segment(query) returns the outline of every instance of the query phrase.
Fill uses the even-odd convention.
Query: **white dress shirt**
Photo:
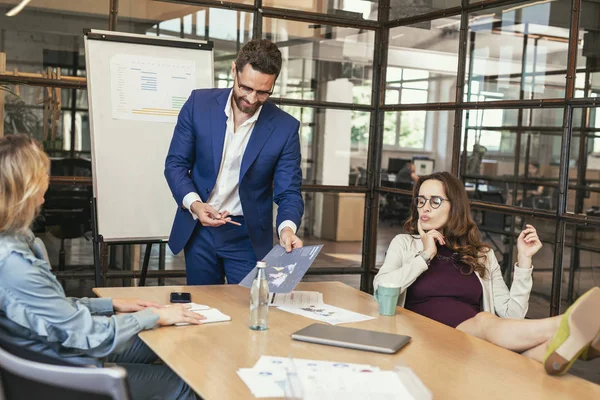
[[[215,186],[207,202],[212,207],[219,212],[224,211],[229,211],[229,214],[235,216],[243,216],[243,212],[239,195],[239,179],[242,159],[250,137],[262,109],[262,106],[248,119],[239,126],[236,132],[232,107],[232,91],[230,91],[225,107],[224,112],[227,116],[226,129],[222,158]],[[189,210],[195,220],[198,218],[191,210],[191,205],[196,201],[202,201],[199,195],[195,192],[190,192],[183,198],[183,207]],[[286,220],[281,223],[278,228],[278,234],[284,227],[290,227],[295,234],[297,227],[291,220]]]

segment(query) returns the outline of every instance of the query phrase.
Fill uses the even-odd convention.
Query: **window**
[[[274,18],[263,18],[263,28],[262,37],[270,40],[278,45],[283,57],[282,69],[274,90],[274,97],[301,99],[370,105],[371,99],[373,53],[375,36],[373,31],[322,24],[317,24]]]
[[[353,148],[366,149],[368,145],[370,121],[370,113],[363,111],[352,111],[351,143]],[[370,101],[371,88],[368,86],[353,87],[353,104],[361,104]]]
[[[408,112],[386,113],[383,144],[386,149],[424,149],[426,142],[426,111],[412,111]],[[392,67],[388,67],[387,74],[386,103],[410,104],[427,102],[429,85],[429,71]]]
[[[497,129],[508,123],[504,119],[507,117],[502,109],[480,109],[476,110],[468,110],[466,113],[468,135],[467,144],[467,150],[471,152],[476,143],[485,147],[488,152],[502,152],[502,150],[509,152],[513,152],[514,147],[512,141],[514,136],[509,132],[505,132]],[[469,93],[469,102],[481,102],[497,100],[503,99],[503,93],[489,92],[480,90],[480,81],[471,81],[471,87],[465,86],[465,93]]]
[[[175,18],[160,22],[148,28],[144,28],[145,35],[167,37],[187,38],[197,40],[212,40],[214,47],[215,88],[229,88],[234,84],[231,75],[231,63],[236,57],[238,52],[242,45],[251,39],[253,26],[253,13],[244,11],[229,10],[216,8],[188,7],[191,11]]]

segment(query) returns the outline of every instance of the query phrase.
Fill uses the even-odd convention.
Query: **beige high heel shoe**
[[[586,358],[591,357],[590,348],[595,352],[599,347],[600,318],[598,314],[600,307],[600,287],[594,287],[584,294],[574,303],[573,303],[563,315],[558,329],[552,341],[548,347],[544,362],[544,366],[547,373],[553,375],[557,375],[565,373],[576,360],[586,351]]]

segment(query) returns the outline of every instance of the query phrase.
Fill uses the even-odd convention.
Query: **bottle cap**
[[[258,261],[256,265],[257,268],[266,268],[266,266],[267,266],[265,261]]]

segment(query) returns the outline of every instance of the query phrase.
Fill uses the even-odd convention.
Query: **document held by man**
[[[288,293],[292,292],[316,258],[323,245],[307,246],[293,250],[288,254],[283,247],[277,245],[265,256],[264,260],[267,265],[267,277],[269,284],[269,292],[274,293]],[[245,287],[250,288],[257,273],[256,267],[240,282],[240,285]]]

